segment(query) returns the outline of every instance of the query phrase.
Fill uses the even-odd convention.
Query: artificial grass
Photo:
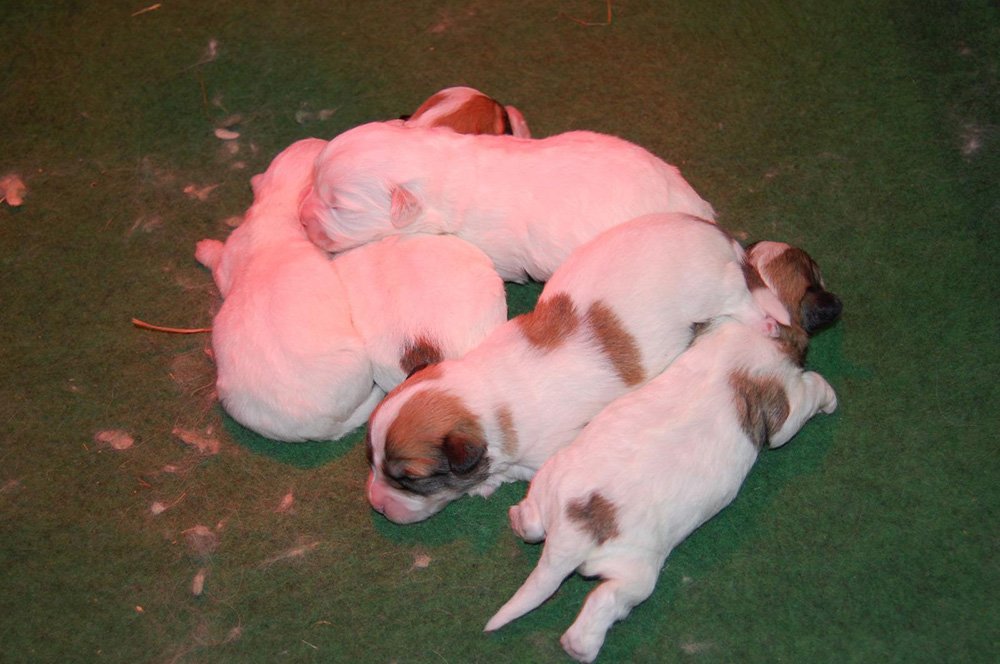
[[[550,602],[493,636],[480,628],[531,570],[541,549],[518,542],[504,518],[526,485],[508,484],[488,500],[465,498],[426,523],[398,527],[373,514],[364,500],[365,461],[359,431],[340,442],[285,445],[263,440],[223,416],[211,399],[212,366],[203,353],[206,338],[161,335],[131,328],[131,317],[178,326],[207,326],[218,300],[210,275],[192,260],[195,240],[223,236],[250,201],[249,178],[298,137],[330,137],[358,123],[406,113],[440,87],[468,83],[522,109],[536,136],[581,128],[613,133],[640,143],[677,165],[740,238],[788,240],[810,251],[845,304],[844,319],[815,339],[807,363],[830,379],[841,399],[838,414],[813,420],[784,450],[764,454],[734,504],[681,545],[667,562],[654,595],[610,633],[600,661],[992,661],[997,650],[997,330],[996,302],[1000,15],[990,2],[613,2],[612,24],[583,26],[572,18],[602,22],[606,4],[598,2],[166,2],[141,14],[151,3],[29,2],[0,14],[5,46],[0,56],[0,174],[20,172],[29,189],[22,208],[0,207],[0,307],[0,423],[0,661],[237,661],[560,662],[559,639],[593,582],[572,576]],[[177,427],[220,440],[219,454],[200,454],[173,435]],[[101,447],[92,436],[111,428],[127,430],[137,442],[125,451]],[[236,154],[211,133],[219,121],[239,113]],[[512,314],[530,308],[539,285],[508,287]],[[218,545],[199,554],[184,537],[197,524],[212,530]],[[183,191],[218,184],[202,201]],[[191,593],[199,569],[207,572],[202,594]]]

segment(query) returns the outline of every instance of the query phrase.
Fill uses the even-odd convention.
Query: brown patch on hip
[[[485,437],[478,419],[458,396],[433,388],[428,388],[413,395],[402,406],[386,433],[384,469],[387,475],[396,479],[404,477],[423,478],[457,468],[464,470],[464,466],[480,456],[486,445]]]
[[[758,450],[762,449],[767,443],[772,435],[780,429],[789,415],[790,407],[785,389],[779,380],[772,376],[751,376],[745,369],[730,373],[729,382],[733,392],[734,403],[741,428]]]
[[[496,415],[502,436],[502,452],[509,458],[514,458],[519,446],[518,435],[513,420],[512,412],[509,406],[503,405],[497,409]]]
[[[434,341],[422,336],[409,340],[400,357],[399,366],[408,376],[416,370],[439,362],[444,358],[441,349]]]
[[[519,316],[514,319],[529,342],[535,347],[545,351],[550,351],[558,347],[579,325],[579,318],[574,303],[568,294],[558,293],[539,302],[533,311]]]
[[[580,499],[570,502],[567,508],[567,517],[575,522],[599,544],[618,536],[617,511],[616,505],[595,490],[586,501]]]
[[[603,352],[611,362],[618,375],[627,386],[633,386],[642,382],[645,376],[641,361],[641,354],[635,339],[625,328],[618,317],[610,307],[597,300],[589,308],[586,315],[586,322],[593,332]]]

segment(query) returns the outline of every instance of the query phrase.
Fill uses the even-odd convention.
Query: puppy
[[[714,209],[697,195],[676,169],[640,147],[616,137],[588,132],[572,132],[538,140],[480,135],[464,135],[431,129],[408,131],[402,127],[376,123],[359,126],[333,139],[317,161],[313,188],[303,200],[301,216],[310,239],[326,251],[339,251],[396,233],[454,234],[482,248],[505,281],[547,280],[573,250],[606,229],[643,214],[676,211],[714,220]]]
[[[814,330],[839,316],[839,299],[823,290],[825,303],[816,304],[808,283],[820,280],[811,260],[802,251],[785,246],[774,254],[759,245],[757,258],[771,264],[785,254],[786,266],[774,265],[775,271],[794,277],[780,291],[791,311],[802,313],[775,339],[732,317],[718,317],[665,372],[640,388],[615,400],[592,420],[572,444],[555,454],[537,473],[524,500],[510,509],[510,523],[519,536],[531,543],[547,539],[538,565],[511,599],[489,621],[484,629],[491,632],[533,609],[549,597],[572,571],[604,579],[590,594],[576,620],[560,640],[567,653],[583,663],[595,660],[609,627],[650,595],[666,557],[677,544],[733,500],[762,448],[783,446],[816,412],[833,413],[838,402],[833,390],[819,374],[802,370],[801,359],[807,340],[804,324]]]
[[[530,137],[530,130],[520,111],[511,105],[505,106],[474,88],[460,86],[443,89],[430,97],[411,115],[402,118],[408,126],[444,126],[460,133],[473,134],[506,134],[525,138]]]
[[[760,306],[786,324],[790,317],[775,296],[762,285],[751,296],[744,278],[741,247],[714,224],[680,213],[647,215],[610,229],[576,251],[547,283],[533,312],[518,317],[499,327],[462,359],[442,362],[415,373],[382,402],[369,421],[367,446],[371,468],[367,493],[372,507],[397,524],[426,519],[463,494],[488,496],[502,482],[528,479],[557,450],[572,441],[583,426],[609,402],[661,372],[691,342],[693,324],[726,314],[739,315],[764,327],[766,320]]]
[[[251,179],[255,199],[242,224],[225,241],[203,240],[197,244],[195,258],[210,269],[225,300],[213,323],[212,342],[217,371],[217,392],[225,410],[241,424],[271,439],[286,441],[337,439],[365,422],[378,401],[418,365],[462,354],[507,318],[503,287],[488,258],[474,247],[455,238],[399,238],[342,255],[334,261],[307,239],[298,218],[298,206],[312,173],[312,164],[327,142],[309,138],[292,145],[276,157],[266,172]],[[494,118],[496,104],[465,107],[446,115],[435,114],[429,99],[413,126],[443,126],[450,121],[461,121],[460,129],[468,127],[472,115]],[[452,103],[457,94],[442,90],[443,100]]]

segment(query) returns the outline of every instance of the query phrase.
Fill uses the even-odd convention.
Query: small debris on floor
[[[9,206],[14,207],[22,205],[25,196],[27,192],[26,186],[19,175],[11,173],[0,178],[0,201],[6,202]]]
[[[213,455],[218,454],[221,448],[221,444],[218,439],[179,427],[175,427],[171,433],[187,445],[194,448],[200,453],[206,455]]]
[[[284,495],[274,511],[278,513],[284,513],[289,511],[292,509],[294,502],[294,495],[292,491],[290,491]]]
[[[418,553],[414,555],[414,559],[409,571],[422,569],[426,569],[430,564],[432,560],[430,556],[424,553]]]
[[[135,442],[134,438],[128,432],[118,429],[100,431],[94,434],[94,441],[101,447],[113,449],[119,451],[125,450],[131,448]]]
[[[195,556],[204,559],[211,555],[217,547],[219,541],[217,535],[207,527],[199,524],[183,531],[182,533],[188,546],[189,552]]]
[[[214,130],[214,135],[221,140],[227,141],[231,141],[239,138],[240,134],[239,132],[224,128],[218,128]]]
[[[191,591],[193,596],[197,597],[201,596],[204,590],[205,581],[208,571],[206,568],[202,567],[197,572],[192,581]]]
[[[209,196],[220,184],[215,184],[199,187],[194,184],[190,184],[184,187],[183,192],[185,194],[189,197],[201,201],[205,201]]]

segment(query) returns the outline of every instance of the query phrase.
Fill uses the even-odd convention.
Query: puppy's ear
[[[482,459],[486,450],[485,442],[470,434],[458,430],[447,433],[443,441],[443,450],[449,464],[451,471],[457,474],[465,474],[472,470]]]
[[[801,308],[802,328],[810,335],[836,321],[840,316],[842,309],[842,302],[836,295],[820,287],[810,286],[802,299]]]
[[[791,324],[791,320],[790,315],[787,309],[774,292],[764,286],[760,288],[754,288],[751,292],[752,297],[760,308],[769,316],[782,325],[787,326]]]
[[[390,218],[393,227],[398,228],[402,228],[415,221],[420,212],[421,208],[420,203],[415,194],[401,185],[393,185],[390,192],[391,197]]]

